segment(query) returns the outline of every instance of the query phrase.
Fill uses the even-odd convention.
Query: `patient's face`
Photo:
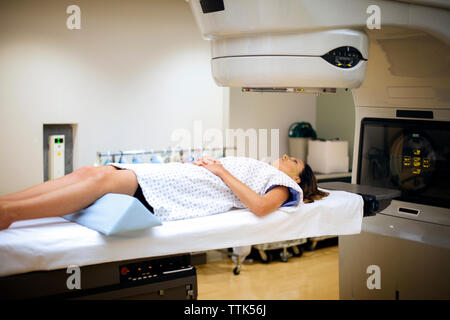
[[[272,166],[276,167],[276,168],[285,173],[298,183],[300,182],[299,175],[303,170],[305,166],[304,162],[301,160],[293,157],[289,157],[286,153],[283,157],[272,162]]]

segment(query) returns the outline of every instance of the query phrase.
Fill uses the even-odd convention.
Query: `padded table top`
[[[58,217],[15,222],[9,229],[0,231],[0,276],[5,276],[35,271],[60,269],[72,265],[82,266],[108,262],[211,250],[330,235],[360,234],[363,214],[363,199],[358,195],[342,191],[329,191],[330,195],[322,200],[307,204],[302,204],[295,213],[278,210],[264,217],[257,217],[247,209],[235,209],[215,215],[198,218],[165,222],[160,226],[116,236],[105,236],[98,232]]]

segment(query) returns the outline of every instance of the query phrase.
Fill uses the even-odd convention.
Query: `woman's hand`
[[[192,162],[192,164],[204,167],[222,179],[222,180],[233,192],[239,199],[246,206],[257,216],[264,216],[278,209],[289,197],[289,192],[287,187],[283,186],[278,186],[267,192],[264,196],[260,195],[228,172],[219,161],[211,157],[202,157]]]
[[[200,158],[192,162],[192,164],[203,167],[220,177],[227,171],[224,169],[222,164],[217,160],[211,157],[207,156]]]
[[[216,161],[215,163],[207,164],[208,165],[203,165],[204,167],[219,177],[221,177],[227,172],[226,170],[220,162]]]
[[[208,156],[204,156],[204,157],[199,158],[192,162],[192,164],[196,165],[201,166],[209,164],[211,164],[217,161],[217,160],[212,157]]]

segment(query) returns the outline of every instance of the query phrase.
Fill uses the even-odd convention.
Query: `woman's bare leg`
[[[60,216],[82,210],[107,193],[118,193],[132,195],[136,192],[138,185],[136,176],[132,170],[113,170],[96,170],[95,174],[91,174],[89,178],[83,180],[77,183],[42,194],[38,196],[21,200],[11,201],[0,201],[0,230],[8,227],[13,221],[49,217]]]
[[[116,170],[113,166],[97,167],[91,167],[87,166],[79,169],[71,173],[59,178],[47,181],[43,183],[26,189],[18,192],[0,196],[0,201],[11,201],[22,200],[32,198],[43,194],[52,191],[77,183],[88,178],[100,170]]]

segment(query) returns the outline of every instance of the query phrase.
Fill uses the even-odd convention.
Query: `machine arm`
[[[342,182],[326,182],[324,183],[320,183],[318,187],[330,190],[338,190],[345,191],[358,194],[363,198],[364,204],[364,217],[369,216],[373,216],[377,213],[382,211],[389,206],[393,198],[399,197],[402,194],[399,190],[382,188],[365,185],[353,184]]]

